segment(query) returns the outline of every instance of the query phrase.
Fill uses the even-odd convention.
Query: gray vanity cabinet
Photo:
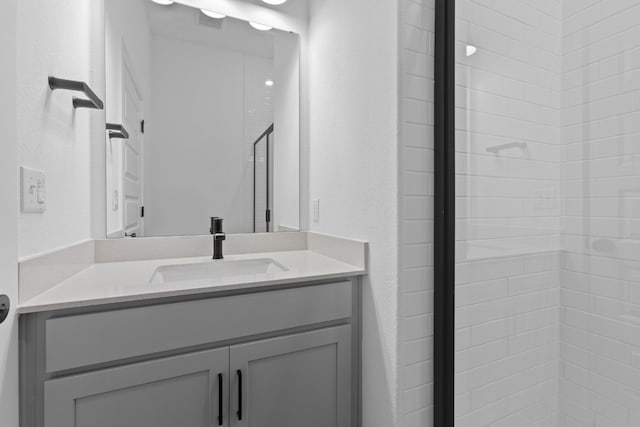
[[[351,337],[350,326],[343,326],[230,347],[230,357],[232,393],[231,398],[232,415],[231,427],[347,427],[351,425]]]
[[[360,367],[359,285],[355,279],[245,291],[240,293],[106,307],[89,307],[31,314],[21,317],[21,427],[359,427]]]
[[[341,326],[254,342],[220,349],[194,353],[46,381],[44,387],[45,415],[45,427],[212,427],[216,426],[253,427],[348,427],[351,423],[351,326]]]
[[[228,347],[130,365],[47,381],[44,386],[44,427],[199,427],[228,426],[228,379],[229,354]],[[218,423],[219,410],[223,411],[223,424]],[[220,402],[220,388],[224,391]]]

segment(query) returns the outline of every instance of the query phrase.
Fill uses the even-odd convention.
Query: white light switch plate
[[[46,189],[45,176],[44,172],[22,167],[20,168],[21,176],[21,211],[27,213],[41,213],[46,211]]]

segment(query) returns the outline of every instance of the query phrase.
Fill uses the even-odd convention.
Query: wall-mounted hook
[[[58,89],[74,91],[83,93],[88,99],[73,98],[73,108],[86,108],[103,110],[104,106],[103,102],[85,82],[62,79],[50,76],[48,79],[49,88],[53,91]]]
[[[106,128],[109,132],[109,138],[129,139],[129,134],[122,124],[120,124],[106,123]]]
[[[500,145],[493,146],[486,148],[486,151],[491,153],[498,154],[503,150],[505,150],[515,148],[519,148],[524,151],[527,147],[527,143],[525,142],[511,142],[513,143],[508,143]]]

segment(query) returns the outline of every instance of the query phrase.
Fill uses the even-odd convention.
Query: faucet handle
[[[210,232],[210,234],[222,233],[222,228],[223,219],[219,217],[210,217],[211,221]]]

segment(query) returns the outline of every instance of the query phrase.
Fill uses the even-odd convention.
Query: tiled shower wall
[[[561,320],[561,427],[640,427],[640,5],[639,1],[564,0],[563,46],[563,192],[565,199],[561,284],[562,315]]]
[[[456,174],[457,259],[483,258],[508,254],[557,250],[561,207],[559,201],[561,145],[560,125],[561,115],[561,31],[560,0],[456,0]],[[467,55],[467,46],[477,48],[476,54]]]
[[[456,0],[456,25],[457,52],[456,81],[456,260],[456,427],[552,427],[557,425],[558,415],[559,320],[558,251],[561,207],[560,199],[561,119],[561,8],[558,0]],[[474,55],[467,54],[467,46],[478,48]]]
[[[457,0],[457,138],[457,285],[456,427],[595,427],[640,427],[640,142],[640,5],[637,0]],[[403,361],[401,418],[406,426],[431,426],[432,408],[432,215],[433,19],[434,0],[403,0],[403,150],[401,201],[404,214],[402,244],[402,349]],[[466,57],[466,43],[478,48],[474,56]]]
[[[458,186],[457,353],[457,426],[553,426],[557,419],[558,353],[558,244],[561,206],[559,202],[560,120],[560,10],[556,1],[542,3],[519,1],[507,11],[492,9],[488,1],[458,1],[460,36],[479,47],[478,57],[465,58],[463,44],[459,44],[457,115]],[[400,264],[402,268],[402,360],[403,364],[401,417],[405,426],[432,426],[433,285],[432,281],[433,121],[434,0],[403,0],[403,119],[401,183],[403,226]],[[495,154],[486,149],[514,142],[526,143],[526,149],[508,149]],[[521,19],[533,20],[523,33]],[[540,28],[546,36],[534,37]]]
[[[456,427],[528,427],[555,427],[558,414],[558,320],[557,274],[558,270],[557,251],[495,258],[459,263],[457,267],[456,304]]]
[[[401,74],[402,89],[400,159],[400,188],[401,236],[399,268],[401,276],[400,301],[401,312],[400,333],[400,398],[399,415],[400,423],[406,427],[432,426],[433,312],[433,271],[432,267],[433,233],[433,105],[434,61],[433,52],[434,33],[434,10],[435,0],[401,0]]]

